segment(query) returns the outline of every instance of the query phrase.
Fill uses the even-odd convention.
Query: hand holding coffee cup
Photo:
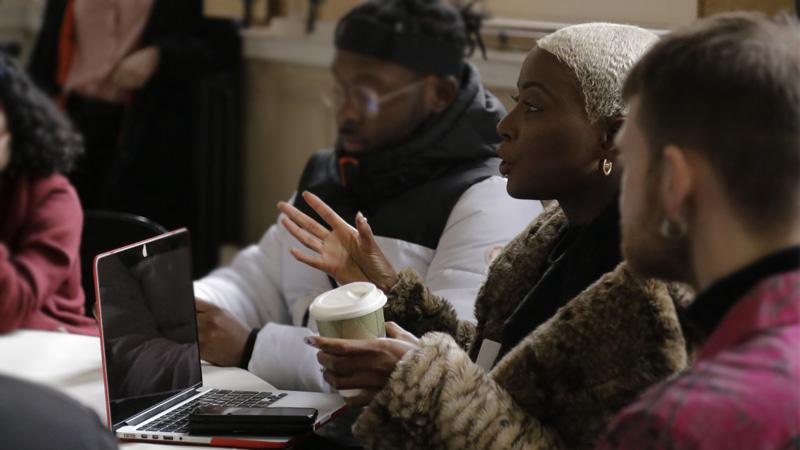
[[[375,339],[345,339],[311,336],[305,338],[306,343],[318,349],[317,359],[324,369],[323,376],[328,383],[341,391],[350,392],[361,391],[358,395],[344,397],[347,404],[352,407],[364,406],[370,403],[376,394],[384,388],[401,359],[409,352],[418,349],[420,345],[419,339],[393,322],[386,322],[385,326],[387,337]]]
[[[317,324],[321,336],[333,338],[362,340],[386,337],[383,308],[387,300],[385,294],[370,282],[354,282],[321,294],[312,303],[309,309],[310,316]],[[354,396],[360,393],[361,389],[344,389],[339,392],[344,396]]]

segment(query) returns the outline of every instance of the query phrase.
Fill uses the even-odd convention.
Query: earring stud
[[[601,160],[600,165],[600,169],[604,176],[608,176],[612,173],[613,167],[613,162],[605,158]]]

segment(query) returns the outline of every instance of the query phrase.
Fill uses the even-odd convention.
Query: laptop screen
[[[189,231],[183,230],[163,235],[154,240],[97,258],[97,273],[105,355],[105,365],[111,418],[113,425],[148,408],[181,391],[200,385],[202,380],[198,348],[191,264]]]

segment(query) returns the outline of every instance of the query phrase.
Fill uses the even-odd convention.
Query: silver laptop
[[[192,278],[189,232],[184,228],[151,239],[98,255],[94,263],[94,276],[101,335],[106,404],[109,427],[122,439],[254,448],[278,448],[291,446],[296,438],[284,436],[273,437],[232,435],[226,436],[196,436],[188,434],[188,416],[198,404],[246,407],[301,407],[318,409],[315,431],[347,408],[339,395],[290,391],[240,391],[203,388]]]

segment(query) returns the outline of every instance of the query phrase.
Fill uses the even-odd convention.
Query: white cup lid
[[[328,321],[352,319],[371,313],[383,307],[387,301],[386,295],[373,284],[368,282],[354,282],[326,292],[315,298],[309,309],[310,316],[317,321]]]

